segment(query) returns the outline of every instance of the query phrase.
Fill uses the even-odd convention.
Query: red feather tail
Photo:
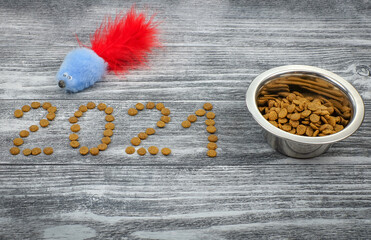
[[[113,20],[109,17],[104,20],[100,26],[91,37],[91,49],[108,63],[109,69],[116,73],[120,72],[124,72],[138,65],[145,63],[147,54],[151,52],[153,48],[161,46],[157,37],[158,33],[157,24],[153,22],[153,16],[147,22],[145,13],[136,13],[134,6],[125,14],[120,13]]]

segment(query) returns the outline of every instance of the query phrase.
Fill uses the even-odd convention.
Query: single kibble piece
[[[49,121],[46,119],[41,119],[39,123],[40,123],[40,126],[44,128],[48,126],[49,125]]]
[[[215,135],[209,135],[208,140],[211,142],[217,142],[218,141],[218,137]]]
[[[27,156],[31,155],[32,151],[32,150],[28,148],[26,149],[25,149],[22,151],[25,156]]]
[[[109,145],[111,141],[110,137],[103,137],[101,140],[101,142],[108,145],[108,143]]]
[[[166,108],[162,108],[161,113],[162,114],[166,116],[170,115],[170,109]]]
[[[138,137],[142,140],[146,139],[148,136],[145,132],[140,132],[138,135]]]
[[[300,113],[293,113],[290,118],[291,120],[296,121],[300,119],[301,117]]]
[[[135,148],[131,146],[130,146],[126,148],[125,151],[127,154],[131,154],[135,153]]]
[[[217,156],[217,152],[214,150],[208,150],[207,155],[207,156],[212,157],[216,157]]]
[[[51,147],[47,147],[43,149],[44,154],[49,155],[51,155],[53,152],[53,148]]]
[[[106,129],[105,131],[104,129],[103,135],[107,137],[111,137],[113,135],[113,131],[110,129]]]
[[[10,153],[13,155],[16,155],[20,153],[20,149],[17,147],[13,147],[10,149]]]
[[[213,105],[210,103],[205,103],[203,106],[203,108],[207,111],[211,111],[213,109]]]
[[[288,112],[286,108],[283,108],[279,111],[278,116],[280,118],[285,118],[287,116]]]
[[[170,154],[171,154],[171,149],[169,148],[162,148],[161,153],[166,156]]]
[[[199,109],[195,111],[195,114],[198,116],[204,116],[206,113],[207,112],[203,109]]]
[[[56,116],[55,113],[48,113],[46,116],[47,119],[51,121],[55,119]]]
[[[23,144],[24,142],[22,138],[15,138],[13,141],[13,142],[15,146],[19,146]]]
[[[50,107],[52,106],[50,102],[45,102],[42,104],[42,108],[46,110]]]
[[[96,106],[97,105],[93,102],[88,102],[87,104],[87,108],[90,109],[94,109]]]
[[[270,113],[269,111],[268,118],[269,121],[273,121],[277,120],[278,116],[277,112],[273,111],[271,111]]]
[[[186,120],[181,123],[181,124],[183,128],[189,128],[191,126],[191,122],[187,120]]]
[[[105,113],[109,115],[113,113],[113,108],[112,107],[108,107],[105,109]]]
[[[215,133],[217,130],[215,126],[209,126],[206,128],[207,132],[211,133]]]
[[[140,138],[138,137],[134,137],[131,139],[131,143],[135,146],[138,146],[141,142]]]
[[[31,107],[28,105],[24,105],[21,110],[24,112],[26,112],[30,111]]]
[[[14,111],[14,116],[17,118],[19,118],[23,116],[23,111],[19,109],[18,109]]]
[[[145,148],[141,147],[143,148],[139,148],[137,151],[138,154],[142,156],[146,154],[146,152],[147,152]]]
[[[70,142],[70,146],[74,148],[76,148],[80,146],[80,143],[78,141],[74,140]]]
[[[320,117],[316,114],[312,113],[314,114],[311,114],[309,118],[311,119],[309,120],[313,123],[316,123],[320,121]]]
[[[32,102],[31,105],[32,108],[35,109],[39,108],[41,104],[39,103],[41,102]]]
[[[78,140],[79,136],[77,134],[73,133],[69,135],[69,139],[72,141],[74,141]]]
[[[137,109],[133,108],[129,108],[128,110],[128,114],[131,116],[133,116],[137,115],[138,111]]]
[[[292,126],[291,125],[286,123],[287,124],[282,125],[282,130],[287,131],[288,132],[292,130]]]
[[[301,124],[297,126],[296,130],[296,134],[300,135],[304,135],[302,134],[306,133],[306,129],[307,127],[303,125],[302,126]]]
[[[156,109],[160,111],[165,107],[163,103],[157,103],[156,105]]]
[[[97,146],[100,151],[103,151],[107,149],[108,145],[103,143],[102,143]]]
[[[81,155],[85,155],[89,153],[89,148],[86,146],[82,146],[79,150],[79,151]]]
[[[215,121],[212,119],[207,119],[206,121],[205,119],[205,124],[208,126],[214,126],[215,125]]]
[[[86,112],[88,109],[86,105],[82,105],[79,107],[79,111],[84,112]]]
[[[34,155],[38,155],[42,152],[41,148],[36,148],[38,147],[34,148],[31,150],[31,154]]]
[[[137,103],[135,106],[136,109],[141,111],[142,110],[144,109],[144,105],[141,103]]]
[[[161,116],[160,120],[164,122],[165,123],[169,123],[171,119],[171,117],[167,116]]]
[[[83,112],[81,111],[76,111],[74,114],[74,116],[78,118],[82,116],[83,114]]]
[[[94,147],[90,149],[90,151],[91,155],[95,156],[99,154],[99,149],[96,147]]]
[[[24,138],[29,136],[29,132],[27,130],[23,130],[19,133],[20,137]]]
[[[165,127],[166,123],[165,125],[165,122],[164,122],[160,120],[160,121],[157,122],[157,126],[160,128],[161,128]]]
[[[102,111],[106,109],[107,105],[103,103],[99,103],[97,107],[98,109],[98,110]]]
[[[213,150],[217,149],[217,144],[213,142],[209,142],[207,145],[207,148],[211,150]]]
[[[111,122],[115,120],[114,116],[110,115],[106,115],[105,119],[107,122]]]
[[[71,129],[72,132],[76,132],[80,131],[80,125],[79,124],[75,124],[73,125],[72,125],[70,129]]]
[[[146,104],[146,108],[149,109],[153,109],[155,107],[155,103],[153,102],[149,102]]]
[[[148,152],[152,155],[156,155],[159,151],[159,149],[155,146],[151,146],[148,148]]]
[[[147,128],[145,133],[148,135],[152,135],[156,133],[154,132],[156,132],[154,128]]]
[[[46,110],[50,113],[55,113],[57,111],[57,107],[53,106],[50,107]]]
[[[187,119],[188,121],[192,123],[197,121],[197,116],[192,114],[188,116]]]
[[[115,126],[115,124],[111,122],[109,122],[105,124],[105,128],[108,129],[114,130]]]
[[[29,129],[31,132],[35,132],[40,128],[36,125],[31,125],[29,128]]]
[[[78,122],[78,118],[74,117],[70,117],[69,120],[70,123],[74,123]]]
[[[206,118],[210,119],[214,119],[216,115],[214,115],[216,114],[212,112],[208,112],[207,114],[206,112]]]

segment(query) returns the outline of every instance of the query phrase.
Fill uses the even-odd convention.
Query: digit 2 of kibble
[[[53,121],[56,115],[57,107],[53,106],[49,102],[45,102],[41,106],[40,102],[32,102],[31,105],[25,105],[20,109],[14,110],[14,115],[17,119],[23,117],[24,113],[28,112],[32,109],[38,109],[40,106],[48,112],[45,120],[44,118],[39,121],[39,125],[44,128],[48,127],[50,123],[49,121]],[[28,137],[31,132],[36,132],[40,128],[36,125],[32,125],[29,127],[29,131],[23,129],[19,134],[20,138],[16,138],[12,141],[15,146],[10,149],[10,154],[16,155],[20,153],[19,147],[24,143],[23,139]],[[38,155],[42,152],[40,147],[36,147],[32,149],[27,148],[22,151],[25,156],[32,155]],[[44,154],[49,155],[53,153],[53,147],[45,147],[43,150]]]
[[[113,131],[115,127],[114,123],[112,123],[115,119],[112,114],[114,109],[103,103],[99,103],[97,107],[98,111],[103,111],[107,114],[105,119],[108,123],[105,125],[105,129],[103,133],[102,143],[97,146],[90,149],[85,146],[80,147],[77,134],[80,130],[80,125],[77,123],[79,118],[90,109],[96,109],[96,104],[92,102],[88,102],[87,105],[81,105],[79,108],[69,120],[72,125],[70,129],[73,133],[69,136],[71,148],[79,148],[80,155],[86,155],[90,152],[91,155],[98,155],[100,151],[106,150],[111,141],[110,137],[113,135]],[[216,151],[217,147],[216,143],[219,138],[214,134],[217,130],[215,126],[215,113],[211,112],[213,108],[212,103],[205,103],[202,109],[195,110],[195,114],[200,117],[206,116],[205,125],[206,123],[206,131],[211,134],[208,138],[209,142],[207,145],[207,156],[212,157],[216,157],[217,155]],[[163,115],[156,124],[158,128],[164,128],[166,124],[170,122],[170,109],[166,108],[163,103],[159,103],[147,102],[146,107],[141,103],[137,103],[134,108],[129,108],[128,113],[131,117],[137,115],[138,111],[142,111],[144,108],[148,109],[152,109],[156,108]],[[137,137],[133,137],[130,141],[133,146],[126,147],[125,153],[132,154],[136,151],[140,155],[145,155],[147,151],[143,146],[136,150],[134,146],[139,146],[141,142],[151,135],[155,134],[156,130],[153,128],[147,128],[145,132],[140,132]],[[47,119],[42,119],[39,123],[41,127],[47,127],[50,121],[54,120],[57,109],[48,102],[44,102],[42,107],[49,112],[46,116]],[[26,138],[30,133],[26,130],[22,130],[19,134],[21,138],[15,138],[13,142],[15,146],[10,149],[11,154],[16,155],[20,153],[20,149],[18,147],[24,143],[23,138]],[[24,112],[27,112],[31,109],[37,109],[42,105],[38,102],[32,102],[31,106],[25,105],[20,109],[15,110],[14,116],[18,118],[22,117]],[[197,117],[192,114],[188,116],[187,120],[182,122],[181,126],[184,128],[189,128],[191,124],[197,121]],[[31,155],[38,155],[41,153],[41,149],[37,147],[33,149],[24,149],[22,153],[26,156]],[[155,146],[149,146],[148,151],[151,155],[156,155],[160,150]],[[171,154],[171,149],[166,147],[161,149],[161,153],[166,156]],[[53,152],[53,148],[47,147],[42,151],[47,155],[51,155]],[[32,133],[39,129],[37,125],[33,125],[29,129]]]

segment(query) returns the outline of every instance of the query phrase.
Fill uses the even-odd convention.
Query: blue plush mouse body
[[[58,86],[70,92],[77,92],[89,87],[104,77],[107,71],[108,66],[106,62],[93,51],[89,49],[85,48],[79,48],[70,52],[65,58],[56,76],[58,82]]]

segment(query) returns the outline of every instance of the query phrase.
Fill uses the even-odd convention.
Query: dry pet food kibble
[[[78,118],[82,116],[83,114],[83,112],[81,111],[76,111],[74,114],[75,117]]]
[[[97,105],[93,102],[89,102],[88,104],[87,102],[87,108],[90,109],[94,109],[96,106]]]
[[[106,104],[102,103],[99,103],[97,107],[98,109],[98,110],[102,111],[106,109],[107,105],[106,107]]]
[[[85,146],[82,146],[79,150],[79,151],[81,155],[85,155],[89,153],[89,148]]]
[[[29,136],[29,132],[27,130],[23,130],[19,133],[20,137],[24,138]]]
[[[41,148],[35,147],[37,148],[33,148],[31,151],[31,154],[34,155],[38,155],[42,152]]]
[[[198,116],[204,116],[206,113],[207,112],[203,109],[197,109],[199,110],[195,111],[195,114]]]
[[[91,155],[95,156],[99,154],[99,149],[96,147],[94,147],[90,149],[90,151]]]
[[[25,156],[27,156],[31,155],[32,151],[31,149],[27,148],[22,151]]]
[[[16,111],[15,109],[14,116],[17,118],[19,118],[23,116],[23,111],[19,109],[17,109]]]
[[[155,107],[155,103],[153,102],[149,102],[146,104],[146,108],[149,109],[153,109]]]
[[[39,123],[40,123],[40,126],[45,128],[46,127],[49,125],[49,121],[45,119],[41,119]]]
[[[167,108],[162,108],[161,113],[162,114],[166,116],[170,115],[170,110]]]
[[[197,116],[196,116],[192,114],[188,116],[187,119],[188,121],[192,123],[197,121]]]
[[[70,123],[77,123],[78,121],[79,120],[75,117],[70,117],[69,120]]]
[[[142,156],[146,154],[146,152],[147,152],[145,148],[141,147],[143,148],[139,148],[137,151],[138,154]]]
[[[210,103],[205,103],[203,106],[203,108],[207,111],[211,111],[213,109],[213,105]]]
[[[37,125],[31,125],[29,128],[30,131],[33,132],[37,131],[39,128]]]
[[[30,111],[31,107],[28,105],[24,105],[22,108],[23,113],[24,112],[26,112]]]
[[[31,105],[32,108],[35,109],[39,108],[41,104],[39,103],[41,102],[32,102]]]
[[[148,135],[152,135],[156,133],[154,132],[156,132],[154,128],[147,128],[145,133]]]
[[[70,129],[71,129],[72,132],[76,132],[80,131],[80,125],[79,124],[75,124],[73,125],[72,125]]]
[[[144,109],[144,105],[141,103],[137,103],[135,106],[136,109],[141,111],[142,110]]]
[[[218,141],[218,137],[215,135],[209,135],[208,140],[211,142],[217,142]]]
[[[169,116],[161,116],[160,120],[164,122],[165,123],[169,123],[171,119]]]
[[[52,106],[51,103],[47,102],[44,102],[42,106],[43,108],[43,109],[47,110],[48,108]]]
[[[160,121],[157,122],[157,126],[160,128],[166,127],[165,126],[165,122],[164,122],[160,120]]]
[[[71,141],[75,141],[78,140],[79,136],[78,135],[73,133],[74,134],[70,134],[69,138]]]
[[[166,156],[170,154],[171,154],[171,149],[169,148],[162,148],[161,153]]]
[[[106,122],[105,128],[108,129],[114,130],[115,126],[115,124],[111,122],[107,123]]]
[[[134,137],[131,139],[131,143],[135,146],[138,146],[141,142],[140,138],[138,137]]]
[[[84,112],[86,112],[88,110],[87,106],[83,105],[82,104],[79,108],[79,111]]]
[[[137,115],[138,111],[137,109],[133,108],[129,108],[128,110],[128,114],[131,116],[133,116]]]
[[[15,138],[13,141],[13,142],[15,146],[19,146],[23,144],[24,142],[22,138]]]
[[[217,152],[214,150],[208,150],[207,155],[207,156],[212,157],[216,157],[217,156]]]
[[[70,146],[74,148],[76,148],[80,146],[80,143],[78,141],[74,140],[73,139],[70,143]]]
[[[181,123],[181,124],[183,128],[189,128],[191,126],[191,122],[187,120],[186,120]]]
[[[163,103],[160,103],[156,104],[156,109],[160,111],[165,107]]]
[[[265,85],[262,89],[257,101],[259,110],[265,118],[273,125],[283,130],[293,134],[312,137],[329,135],[340,131],[346,127],[351,117],[351,113],[350,102],[341,91],[322,79],[311,76],[306,78],[302,77],[290,76],[279,78]]]
[[[13,147],[10,149],[10,153],[13,155],[16,155],[20,153],[20,149],[17,147]]]
[[[127,154],[131,154],[135,153],[135,148],[131,146],[127,147],[125,151]]]
[[[100,151],[103,151],[107,149],[108,145],[103,143],[102,143],[97,146]]]
[[[108,143],[109,145],[111,141],[110,137],[103,137],[101,140],[101,142],[108,145]]]
[[[105,113],[109,115],[113,113],[113,108],[112,107],[108,107],[105,109]]]
[[[114,116],[110,115],[106,115],[105,119],[107,122],[111,122],[115,120]]]
[[[43,149],[44,154],[49,155],[51,155],[53,152],[53,148],[51,147],[47,147]]]
[[[141,140],[145,140],[148,136],[146,133],[142,132],[141,131],[138,135],[138,136]]]
[[[148,152],[152,155],[156,155],[159,151],[159,149],[158,148],[154,146],[150,146],[148,149]]]

